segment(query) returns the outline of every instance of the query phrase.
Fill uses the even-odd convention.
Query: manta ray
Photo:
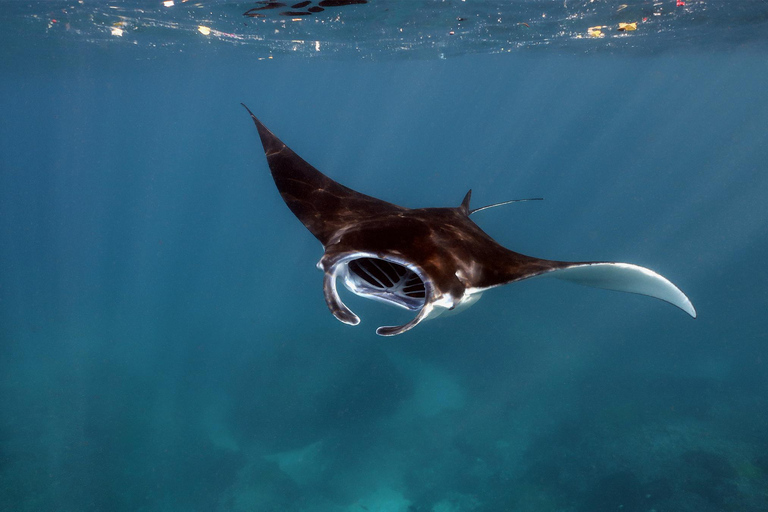
[[[323,245],[325,252],[316,266],[324,272],[323,290],[326,303],[333,315],[344,324],[357,325],[361,319],[345,305],[337,292],[337,278],[341,279],[346,288],[354,294],[417,312],[415,317],[404,325],[379,327],[375,333],[384,336],[394,336],[410,330],[424,320],[447,310],[457,310],[472,304],[488,289],[539,276],[549,276],[589,286],[650,296],[671,303],[695,318],[697,313],[688,297],[668,279],[647,268],[628,263],[599,261],[573,262],[547,260],[516,253],[500,245],[471,220],[472,213],[515,201],[510,201],[470,209],[471,189],[458,207],[426,208],[406,208],[355,191],[333,180],[305,161],[277,137],[243,104],[256,126],[273,179],[282,198],[292,212]]]

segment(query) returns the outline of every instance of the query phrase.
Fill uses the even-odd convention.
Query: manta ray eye
[[[422,307],[426,298],[426,287],[419,275],[405,266],[387,260],[367,257],[362,257],[349,261],[347,268],[347,275],[344,282],[350,290],[359,295],[395,304],[412,310]]]

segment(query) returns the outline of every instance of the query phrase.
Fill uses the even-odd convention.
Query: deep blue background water
[[[0,86],[0,510],[556,511],[756,511],[768,508],[768,381],[766,370],[768,137],[768,61],[760,50],[680,51],[649,57],[615,54],[580,56],[541,51],[435,60],[370,62],[297,59],[258,61],[243,51],[155,52],[112,47],[51,45],[7,54]],[[697,321],[661,301],[542,279],[492,290],[466,313],[429,322],[395,339],[376,337],[374,328],[407,316],[378,304],[347,297],[364,322],[354,329],[335,320],[324,305],[317,263],[323,249],[284,206],[272,183],[256,133],[241,100],[290,146],[318,168],[352,188],[409,207],[457,205],[471,186],[475,205],[541,195],[547,200],[485,211],[472,218],[513,251],[553,259],[626,261],[652,267],[682,287],[699,310]]]

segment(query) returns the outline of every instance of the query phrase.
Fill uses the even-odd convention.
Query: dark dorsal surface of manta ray
[[[404,325],[378,327],[377,334],[389,337],[410,330],[423,320],[442,312],[472,305],[486,289],[538,276],[551,276],[584,285],[651,296],[673,304],[695,318],[695,309],[684,293],[667,279],[649,269],[632,264],[615,262],[566,262],[534,258],[504,248],[478,227],[469,215],[486,207],[470,210],[470,191],[459,206],[443,208],[405,208],[355,191],[332,180],[301,158],[270,131],[244,106],[251,116],[257,128],[271,173],[278,190],[290,210],[323,245],[324,253],[317,266],[324,272],[324,294],[327,305],[335,317],[346,324],[357,325],[361,320],[342,301],[337,291],[338,277],[350,291],[360,296],[417,311],[415,318]]]

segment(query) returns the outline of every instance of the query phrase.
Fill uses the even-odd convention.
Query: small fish
[[[368,0],[323,0],[318,4],[322,7],[336,7],[349,5],[360,4],[366,4]]]
[[[253,16],[249,13],[253,13],[257,11],[264,10],[277,9],[275,8],[285,7],[286,4],[278,2],[271,2],[261,1],[256,3],[263,6],[250,9],[243,14],[246,16],[256,17],[258,16]]]

